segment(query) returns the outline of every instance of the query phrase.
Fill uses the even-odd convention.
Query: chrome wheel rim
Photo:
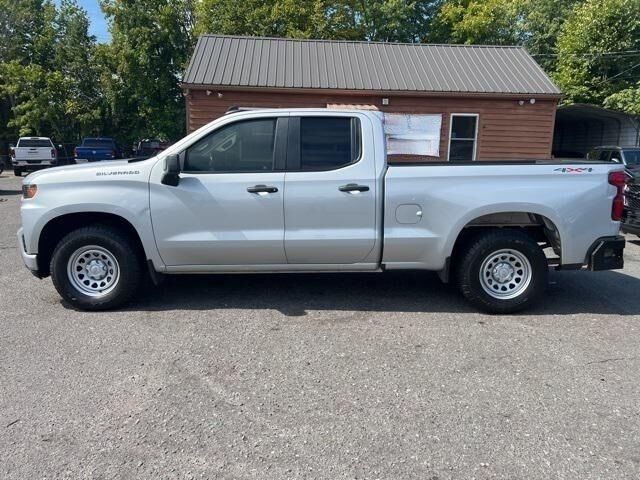
[[[517,250],[509,249],[502,249],[489,254],[483,262],[480,271],[480,283],[483,289],[487,294],[496,299],[506,300],[515,298],[524,292],[532,281],[532,270],[531,265],[527,257]]]
[[[68,278],[73,286],[80,292],[85,295],[93,297],[99,297],[104,296],[111,292],[118,284],[120,274],[119,265],[114,255],[108,250],[99,246],[92,245],[82,247],[75,251],[69,258],[67,266]]]

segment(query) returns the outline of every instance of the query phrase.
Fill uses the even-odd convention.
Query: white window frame
[[[472,161],[476,161],[477,157],[478,136],[479,124],[479,113],[451,113],[449,119],[449,135],[448,142],[447,161],[450,162],[450,156],[452,137],[453,117],[476,117],[475,131],[475,135],[473,140],[474,144],[473,151]],[[458,140],[471,140],[469,139],[455,139]]]

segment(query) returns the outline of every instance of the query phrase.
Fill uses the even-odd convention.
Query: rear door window
[[[299,165],[290,165],[292,170],[313,171],[324,171],[342,168],[358,161],[361,153],[361,142],[360,123],[357,118],[347,117],[299,117]]]
[[[618,163],[622,163],[622,156],[620,152],[618,151],[613,151],[611,152],[610,161]]]
[[[612,153],[608,150],[603,150],[599,152],[598,160],[601,161],[608,162],[611,154]]]

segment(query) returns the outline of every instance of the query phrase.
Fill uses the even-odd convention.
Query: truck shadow
[[[8,190],[0,189],[0,197],[5,196],[9,196],[20,195],[22,194],[22,190]]]
[[[276,310],[287,316],[304,316],[311,310],[394,312],[470,313],[477,311],[465,301],[454,287],[442,284],[435,274],[428,272],[388,272],[384,274],[294,274],[168,276],[161,286],[148,288],[127,310],[134,311],[197,310],[224,309]],[[534,307],[518,315],[528,316],[547,315],[600,314],[640,315],[640,279],[618,272],[551,272],[550,274],[550,285],[543,299]]]

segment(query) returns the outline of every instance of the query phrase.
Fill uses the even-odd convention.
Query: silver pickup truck
[[[622,269],[624,241],[619,235],[625,177],[622,166],[609,163],[497,162],[388,165],[383,121],[373,112],[305,109],[253,111],[229,114],[192,133],[152,159],[67,166],[31,174],[23,180],[22,227],[18,233],[19,248],[26,266],[39,277],[51,276],[58,293],[74,307],[91,310],[114,308],[131,299],[146,276],[158,283],[164,274],[264,272],[381,272],[387,270],[418,269],[438,272],[443,281],[454,281],[466,298],[482,310],[504,314],[526,308],[544,292],[550,265],[558,269]]]

